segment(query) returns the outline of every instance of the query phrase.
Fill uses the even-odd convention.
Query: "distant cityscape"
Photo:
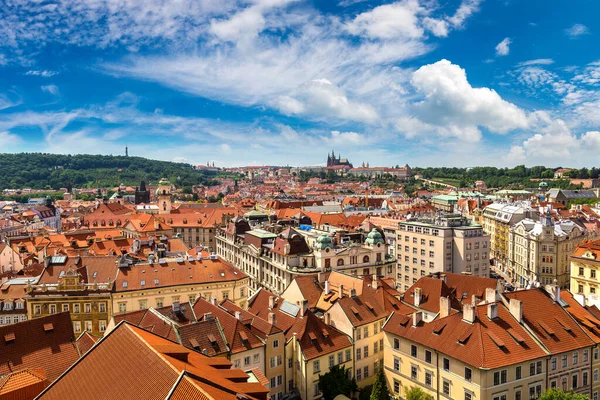
[[[76,187],[67,182],[62,190],[6,188],[2,193],[5,199],[18,195],[22,201],[0,200],[0,338],[0,353],[7,357],[0,370],[6,393],[30,393],[19,398],[68,398],[74,387],[99,389],[120,375],[159,374],[164,382],[156,393],[190,390],[213,393],[211,398],[298,399],[320,399],[329,393],[323,377],[342,369],[344,378],[357,384],[348,397],[369,394],[383,381],[393,397],[415,389],[434,397],[476,399],[537,398],[553,387],[595,398],[599,390],[600,288],[600,192],[596,179],[569,178],[575,171],[562,168],[543,173],[548,179],[533,178],[527,188],[491,188],[481,179],[469,187],[457,187],[444,178],[426,177],[408,167],[372,167],[368,161],[357,167],[332,150],[323,167],[278,167],[260,166],[220,169],[210,164],[194,168],[212,174],[211,183],[187,186],[166,178],[113,187]],[[135,398],[133,388],[121,388],[121,398]],[[107,367],[112,371],[99,377],[96,370]],[[554,188],[556,182],[577,189]]]

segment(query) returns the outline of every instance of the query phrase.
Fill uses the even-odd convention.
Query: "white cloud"
[[[42,85],[41,88],[42,91],[49,93],[56,96],[57,95],[59,94],[59,89],[56,85],[52,85],[52,84],[50,85]]]
[[[348,31],[353,34],[365,36],[372,39],[416,39],[421,38],[424,34],[424,30],[420,24],[419,16],[427,13],[426,9],[420,5],[418,0],[404,0],[401,1],[376,7],[370,11],[364,12],[355,17],[354,20],[347,24]]]
[[[505,157],[505,161],[509,166],[517,165],[521,165],[527,163],[527,158],[524,150],[522,146],[511,146],[509,153]]]
[[[544,58],[542,59],[536,59],[530,60],[517,64],[518,67],[521,67],[535,65],[550,65],[554,63],[554,59]]]
[[[364,136],[356,132],[349,132],[331,131],[331,136],[326,139],[329,145],[343,146],[347,146],[358,145],[363,144],[365,140]]]
[[[448,22],[455,28],[463,28],[465,22],[468,18],[479,10],[479,7],[483,0],[462,0],[461,4],[457,10],[454,15],[448,18]]]
[[[508,37],[504,39],[495,47],[496,53],[499,56],[505,56],[509,54],[510,50],[509,46],[512,42],[512,40]]]
[[[588,148],[592,150],[600,151],[600,131],[590,131],[581,136],[581,142],[585,148]]]
[[[461,127],[473,127],[482,126],[495,133],[505,133],[513,130],[526,128],[528,124],[526,113],[515,105],[504,100],[494,90],[487,88],[475,88],[470,85],[467,79],[465,70],[447,60],[442,60],[432,64],[426,65],[420,68],[415,72],[411,81],[418,94],[422,95],[423,99],[415,105],[415,110],[423,121],[439,126],[454,125]]]
[[[300,100],[285,96],[279,98],[278,103],[282,112],[286,114],[302,114],[307,113],[311,115],[331,117],[338,118],[344,120],[372,123],[376,121],[378,117],[377,113],[373,107],[367,104],[352,101],[347,97],[346,93],[327,79],[317,79],[309,82],[299,88],[297,96]]]
[[[18,105],[21,104],[21,99],[17,99],[13,98],[16,97],[14,95],[10,96],[5,94],[0,93],[0,110],[1,110],[13,107]]]
[[[51,77],[58,74],[58,72],[57,71],[45,70],[30,70],[25,73],[25,75],[32,76],[38,76],[48,78],[46,77]]]
[[[423,26],[429,31],[436,36],[441,37],[446,37],[449,32],[448,22],[445,20],[427,17],[423,19]]]
[[[565,34],[573,38],[580,37],[578,36],[589,34],[589,30],[585,25],[579,24],[574,24],[574,25],[567,29],[565,29]]]
[[[230,154],[232,153],[232,149],[230,145],[226,143],[222,143],[224,144],[219,145],[220,153],[223,154]]]

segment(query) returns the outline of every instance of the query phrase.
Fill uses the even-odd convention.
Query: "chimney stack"
[[[486,303],[494,303],[496,300],[496,292],[494,288],[486,288],[485,296]]]
[[[376,274],[373,274],[372,277],[372,288],[376,290],[378,287],[378,279]]]
[[[325,277],[325,273],[323,272],[319,272],[318,275],[318,281],[321,283],[325,282],[326,278]]]
[[[273,309],[274,308],[275,298],[272,296],[270,296],[269,299],[269,309]]]
[[[413,298],[414,296],[414,305],[415,307],[419,307],[420,304],[422,299],[422,289],[417,287],[417,288],[414,289]]]
[[[299,305],[300,305],[300,316],[303,317],[305,316],[306,312],[308,309],[308,300],[302,300]]]
[[[354,298],[355,297],[357,296],[356,291],[357,290],[353,288],[352,290],[351,288],[350,295],[350,296]]]
[[[268,320],[269,324],[274,325],[276,325],[276,314],[272,312],[268,314]]]
[[[330,292],[330,284],[328,280],[327,279],[324,283],[324,292],[327,296]]]
[[[440,312],[439,317],[442,318],[449,316],[451,311],[450,299],[447,297],[440,297]]]
[[[561,298],[561,289],[559,285],[555,283],[553,289],[553,296],[556,303],[560,302]]]
[[[344,294],[344,287],[341,283],[339,286],[339,291],[338,298],[343,298]]]
[[[493,320],[498,317],[498,304],[496,303],[489,303],[487,307],[487,315],[490,320]]]
[[[217,306],[217,301],[216,297],[212,297],[211,299],[211,303],[215,306]]]
[[[470,323],[474,323],[475,319],[475,306],[474,306],[470,304],[465,304],[463,307],[463,320],[466,322]]]
[[[240,322],[242,319],[242,313],[239,311],[235,311],[235,318],[239,320]]]
[[[509,310],[513,317],[520,323],[522,322],[522,303],[520,300],[514,299],[510,299],[509,306]]]
[[[419,324],[422,320],[422,314],[424,314],[420,311],[413,313],[413,327],[415,327],[419,325]]]

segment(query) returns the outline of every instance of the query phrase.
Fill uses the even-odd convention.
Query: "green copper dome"
[[[328,247],[333,247],[332,241],[330,237],[326,235],[320,235],[316,240],[315,248],[319,250],[323,250]]]
[[[377,244],[378,243],[384,243],[384,240],[381,234],[377,229],[373,228],[371,232],[369,233],[367,237],[366,244],[373,245]]]
[[[163,178],[159,181],[159,185],[171,185],[171,184],[167,178]]]

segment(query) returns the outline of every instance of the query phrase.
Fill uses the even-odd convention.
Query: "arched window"
[[[368,255],[365,255],[363,258],[363,263],[369,263],[370,261],[370,259]]]
[[[343,266],[344,264],[344,260],[340,258],[340,259],[337,260],[337,266]]]
[[[163,195],[164,195],[168,194],[165,192],[167,191],[163,189]]]
[[[166,211],[167,209],[167,203],[165,202],[163,202],[163,210]]]

